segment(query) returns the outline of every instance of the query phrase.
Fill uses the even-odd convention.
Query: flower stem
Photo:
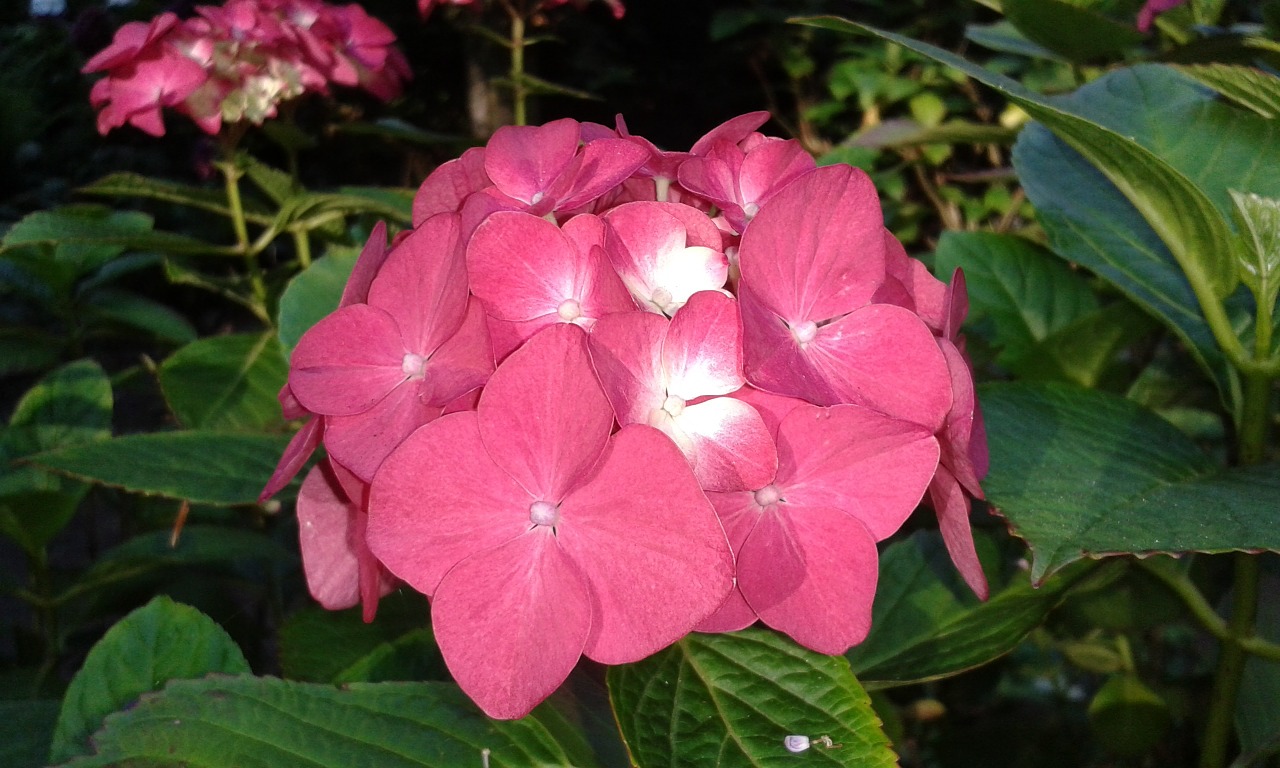
[[[1233,736],[1236,704],[1243,676],[1246,658],[1244,649],[1239,642],[1224,642],[1216,671],[1199,765],[1203,768],[1221,768],[1227,764],[1227,752]],[[1257,609],[1260,570],[1257,558],[1245,553],[1237,553],[1234,557],[1235,571],[1234,592],[1229,630],[1233,639],[1244,639],[1251,635]]]
[[[311,266],[311,251],[308,234],[304,231],[294,230],[293,235],[296,253],[300,267],[305,270]]]
[[[526,45],[525,34],[525,18],[519,10],[508,6],[511,23],[510,52],[511,64],[509,76],[511,81],[513,122],[519,126],[527,125],[527,91],[524,76],[524,53]]]
[[[238,249],[245,260],[255,304],[265,307],[267,298],[266,286],[257,257],[259,249],[250,244],[243,204],[240,193],[239,182],[242,172],[231,159],[217,164],[224,177],[226,195],[231,215],[231,221],[236,238]]]

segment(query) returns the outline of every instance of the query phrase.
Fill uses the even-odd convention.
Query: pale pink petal
[[[634,662],[678,640],[722,604],[733,585],[733,561],[724,531],[681,454],[667,438],[653,428],[629,424],[613,437],[597,473],[585,484],[575,489],[561,504],[562,523],[557,530],[558,540],[584,573],[593,595],[593,628],[583,653],[598,662],[613,664]]]
[[[728,260],[716,247],[720,239],[708,217],[686,206],[671,203],[633,202],[613,208],[604,217],[609,226],[606,248],[611,262],[636,300],[651,310],[669,314],[683,304],[695,291],[722,288],[728,277]],[[692,229],[685,223],[692,217],[702,220]],[[688,211],[692,216],[676,211]]]
[[[734,392],[730,396],[748,403],[759,412],[771,436],[776,439],[781,422],[790,411],[799,406],[805,405],[807,401],[794,397],[771,393],[748,385]]]
[[[521,718],[559,687],[576,665],[592,626],[592,610],[583,577],[549,531],[533,531],[491,549],[481,551],[458,564],[445,576],[434,596],[431,608],[433,631],[446,664],[458,685],[490,717],[501,719]]]
[[[306,462],[320,443],[322,432],[322,420],[318,417],[311,417],[291,439],[274,471],[259,496],[258,502],[263,503],[282,489],[289,483]]]
[[[701,487],[707,491],[721,492],[759,489],[771,481],[779,468],[773,439],[758,411],[742,401],[726,397],[717,397],[686,406],[673,422],[682,431],[690,446],[686,453]]]
[[[969,519],[970,501],[963,489],[947,469],[940,466],[929,487],[930,501],[936,512],[944,542],[952,561],[960,572],[966,583],[982,601],[989,597],[989,587],[976,550]]]
[[[412,432],[440,415],[442,407],[425,404],[417,395],[418,388],[407,383],[393,389],[386,397],[364,412],[347,416],[329,416],[324,419],[325,427],[324,444],[331,457],[348,468],[364,482],[370,482],[382,461]]]
[[[972,373],[963,355],[951,341],[939,338],[938,343],[945,357],[952,380],[953,405],[939,434],[942,449],[942,463],[947,466],[958,482],[977,498],[982,497],[979,477],[970,452],[973,435],[977,403]]]
[[[464,321],[455,333],[441,344],[426,362],[423,377],[418,385],[418,396],[425,405],[443,406],[482,386],[494,371],[494,357],[487,326],[485,313],[479,301],[473,298],[468,304]]]
[[[742,366],[742,322],[737,303],[734,299],[718,291],[701,291],[692,295],[675,314],[668,328],[662,351],[662,362],[668,378],[667,389],[670,394],[689,400],[702,396],[725,395],[738,389],[745,383]]]
[[[656,314],[636,310],[604,316],[594,325],[588,338],[588,345],[593,365],[605,393],[620,424],[648,423],[651,411],[661,408],[666,395],[665,379],[661,365],[662,342],[667,332],[668,321]]]
[[[875,542],[859,522],[837,510],[819,507],[794,508],[784,503],[785,512],[764,515],[744,545],[738,557],[739,582],[745,598],[766,624],[788,635],[800,644],[822,654],[840,655],[864,639],[870,629],[872,605],[878,576],[878,558]],[[797,567],[801,577],[798,582],[782,574],[793,574]]]
[[[613,422],[613,413],[592,369],[586,346],[586,333],[572,324],[560,323],[542,330],[502,363],[484,388],[479,405],[479,428],[489,455],[536,499],[556,503],[595,465],[607,441]]]
[[[311,469],[302,484],[297,501],[300,551],[308,588],[313,598],[326,609],[339,610],[351,607],[360,602],[359,577],[359,561],[353,545],[351,530],[355,508],[342,493],[337,481],[325,472],[321,464]]]
[[[417,226],[434,214],[446,212],[460,212],[464,202],[470,195],[492,185],[484,167],[485,149],[478,146],[467,150],[458,158],[445,162],[430,173],[419,188],[413,199],[413,224]]]
[[[814,159],[796,140],[776,140],[764,143],[754,148],[746,154],[739,172],[738,185],[740,201],[749,220],[769,198],[786,184],[803,174],[812,171],[816,166]]]
[[[345,286],[339,303],[339,307],[366,302],[372,282],[378,273],[388,253],[387,244],[387,230],[384,221],[379,221],[374,227],[354,266],[351,274]]]
[[[805,406],[794,410],[782,421],[778,438],[779,470],[776,482],[789,504],[839,509],[861,521],[877,541],[892,535],[908,518],[924,494],[938,464],[938,442],[926,428],[853,405],[840,405],[831,407]]]
[[[454,214],[438,214],[417,226],[409,236],[397,245],[387,257],[370,288],[368,303],[384,310],[397,320],[407,350],[424,356],[430,354],[458,329],[465,315],[468,296],[466,262],[460,245],[458,217]]]
[[[338,310],[320,321],[302,336],[292,354],[289,387],[300,403],[311,412],[326,415],[352,415],[368,410],[408,377],[403,368],[405,347],[395,320],[385,311],[363,304],[356,304]]]
[[[503,194],[531,205],[541,202],[545,193],[569,165],[578,149],[580,127],[576,120],[565,118],[539,126],[504,126],[494,133],[485,148],[484,166],[488,176]]]
[[[750,287],[767,307],[790,323],[821,322],[849,312],[867,303],[885,276],[883,222],[878,196],[869,178],[861,170],[843,165],[821,167],[796,179],[770,198],[743,234],[739,255],[742,284]]]
[[[418,591],[431,597],[449,569],[474,553],[503,544],[525,533],[530,527],[530,506],[535,499],[494,463],[481,442],[474,413],[457,413],[441,417],[412,435],[381,464],[370,491],[367,537],[371,551],[396,575]]]

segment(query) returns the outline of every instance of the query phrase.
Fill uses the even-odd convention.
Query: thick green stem
[[[1244,648],[1237,642],[1224,642],[1215,675],[1199,768],[1223,768],[1227,763],[1227,753],[1233,737],[1236,705],[1246,660]],[[1239,552],[1235,557],[1235,576],[1231,618],[1228,626],[1232,637],[1242,639],[1251,636],[1257,609],[1259,578],[1259,563],[1257,557]]]
[[[310,267],[311,263],[311,252],[308,234],[304,231],[295,230],[292,232],[295,245],[295,250],[299,264],[302,269],[306,269]]]
[[[44,646],[44,655],[37,675],[36,684],[37,689],[43,686],[44,682],[56,667],[60,650],[60,643],[57,611],[53,599],[52,575],[50,571],[45,550],[32,553],[31,572],[36,599],[31,603],[37,617],[39,633]]]
[[[1184,604],[1196,621],[1213,636],[1224,643],[1236,643],[1248,654],[1274,661],[1280,661],[1280,643],[1274,643],[1257,636],[1234,637],[1230,626],[1215,610],[1191,579],[1184,572],[1162,566],[1158,559],[1140,559],[1135,561],[1150,574],[1166,585]]]

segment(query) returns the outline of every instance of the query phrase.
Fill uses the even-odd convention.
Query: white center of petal
[[[545,192],[540,190],[540,191],[535,192],[531,199],[529,201],[531,205],[537,205],[544,198]]]
[[[760,208],[758,204],[751,202],[743,206],[743,211],[747,219],[751,219],[758,213]]]
[[[687,402],[679,397],[673,395],[665,398],[662,409],[673,417],[678,417],[683,411]]]
[[[544,501],[537,501],[530,505],[530,519],[533,524],[540,526],[555,526],[561,520],[557,505]]]
[[[771,484],[754,492],[754,499],[757,505],[763,508],[767,508],[771,505],[775,504],[781,500],[781,494],[775,485]]]
[[[425,376],[425,370],[427,359],[423,356],[410,352],[405,354],[402,360],[402,370],[408,378],[420,379]]]
[[[673,306],[673,296],[670,290],[662,287],[654,288],[650,300],[654,306],[665,314],[670,315],[679,307]]]
[[[583,315],[580,303],[574,299],[566,299],[558,306],[557,311],[558,316],[565,322],[573,322]]]
[[[805,321],[791,327],[791,331],[793,336],[799,344],[804,345],[812,341],[816,338],[818,327],[813,321]]]

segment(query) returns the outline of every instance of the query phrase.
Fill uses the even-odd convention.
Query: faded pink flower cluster
[[[157,137],[164,134],[162,110],[168,108],[186,115],[209,134],[217,134],[225,123],[249,121],[257,125],[276,115],[279,104],[307,93],[327,93],[330,84],[362,88],[384,101],[396,97],[411,74],[406,60],[395,47],[395,34],[356,4],[333,6],[317,0],[228,0],[223,6],[198,6],[194,17],[181,22],[174,13],[165,12],[150,21],[123,24],[108,47],[91,58],[81,71],[107,73],[91,88],[90,101],[98,110],[98,131],[103,134],[127,123]]]
[[[538,127],[509,127],[430,174],[414,200],[414,227],[387,250],[384,229],[376,230],[355,266],[339,309],[309,330],[295,348],[282,401],[289,416],[312,415],[288,449],[263,496],[281,489],[322,441],[328,456],[304,479],[298,503],[304,565],[313,595],[328,608],[365,605],[366,617],[398,579],[429,597],[435,637],[456,681],[491,717],[521,717],[562,683],[582,655],[607,665],[634,662],[694,631],[733,631],[760,621],[816,651],[838,655],[867,636],[878,572],[876,544],[896,532],[927,493],[955,564],[979,596],[987,590],[968,523],[969,497],[980,497],[987,452],[971,374],[958,330],[968,308],[960,273],[946,286],[908,255],[884,226],[878,198],[866,174],[848,166],[818,167],[798,143],[757,133],[769,115],[761,111],[727,121],[684,152],[665,152],[627,130],[560,120]]]

